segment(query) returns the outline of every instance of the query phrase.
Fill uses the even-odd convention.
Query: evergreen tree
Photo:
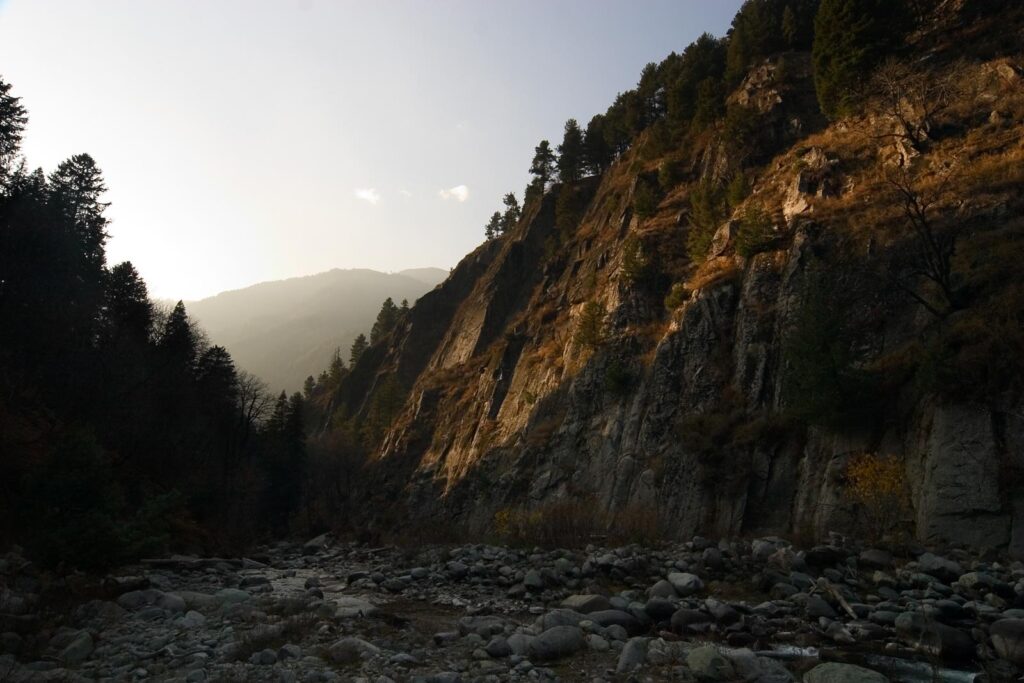
[[[563,141],[558,147],[559,156],[557,162],[557,166],[560,180],[564,183],[575,183],[582,177],[584,164],[584,141],[583,134],[576,120],[571,118],[565,123]]]
[[[88,154],[78,154],[61,163],[49,178],[51,204],[65,226],[69,228],[77,239],[80,252],[91,270],[98,273],[104,264],[107,220],[103,214],[108,204],[98,200],[106,189],[100,170]]]
[[[529,172],[536,177],[542,192],[547,190],[547,186],[553,175],[556,167],[556,157],[547,140],[542,140],[539,145],[535,148],[535,154],[530,167]]]
[[[0,184],[6,179],[20,150],[20,145],[23,131],[27,121],[27,114],[19,99],[11,94],[11,86],[0,77]]]
[[[588,124],[584,137],[583,148],[584,167],[592,174],[601,175],[609,166],[614,156],[606,138],[604,129],[605,119],[604,115],[598,114],[593,117]]]
[[[500,235],[502,231],[502,213],[497,211],[492,214],[485,228],[485,237],[489,240],[494,238]]]
[[[392,299],[389,296],[383,303],[376,320],[371,330],[370,343],[371,345],[376,343],[390,332],[397,325],[399,318],[399,312]]]
[[[521,210],[518,202],[514,194],[510,192],[505,195],[503,199],[503,203],[506,208],[501,221],[501,233],[504,234],[511,231],[521,218]]]
[[[115,265],[107,274],[104,291],[103,334],[108,340],[117,337],[128,337],[141,343],[146,341],[149,337],[153,320],[153,306],[148,297],[147,286],[132,264],[128,261]]]
[[[158,347],[166,358],[180,367],[192,367],[197,351],[197,337],[182,301],[179,300],[165,321],[163,329],[159,339]]]
[[[797,20],[791,5],[786,5],[783,14],[781,28],[783,37],[787,48],[792,49],[796,48],[798,37],[799,39]]]
[[[365,335],[360,333],[353,342],[350,349],[350,355],[349,366],[354,368],[360,358],[369,346],[369,344]]]
[[[336,388],[340,383],[347,371],[342,358],[340,348],[336,347],[333,352],[331,362],[330,360],[328,371],[328,380],[332,387]]]
[[[673,80],[668,84],[667,103],[667,117],[670,128],[676,134],[686,133],[690,128],[696,113],[703,108],[717,109],[719,102],[707,102],[708,94],[720,97],[717,84],[721,81],[725,67],[726,54],[725,43],[709,34],[705,33],[687,47],[680,56]],[[702,83],[707,83],[705,96],[701,100],[699,91]]]
[[[303,395],[307,400],[311,398],[317,386],[316,381],[312,375],[309,375],[305,380],[303,386]]]
[[[902,3],[885,0],[822,0],[816,17],[812,56],[815,86],[822,112],[834,119],[849,113],[853,104],[853,95],[870,74],[872,68],[898,44],[906,26],[906,17]]]

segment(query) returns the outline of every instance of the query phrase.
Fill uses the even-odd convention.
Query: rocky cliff
[[[828,124],[816,110],[808,56],[793,52],[755,67],[728,103],[747,120],[743,144],[725,121],[684,150],[666,150],[651,136],[641,137],[602,177],[585,179],[576,190],[589,198],[580,223],[570,231],[559,225],[557,185],[530,206],[513,232],[483,245],[463,260],[444,284],[418,301],[402,328],[367,354],[340,392],[339,404],[353,416],[367,411],[377,386],[396,377],[407,399],[370,463],[367,508],[381,522],[437,521],[486,531],[498,511],[571,499],[595,501],[594,514],[614,525],[617,514],[650,510],[668,535],[810,534],[863,529],[867,510],[847,493],[850,460],[867,454],[900,462],[897,520],[923,543],[1024,550],[1024,404],[1021,399],[1019,347],[1024,161],[1024,102],[1020,53],[981,54],[953,65],[947,53],[962,25],[921,43],[938,69],[954,75],[955,94],[935,120],[919,121],[927,141],[913,146],[896,133],[899,115],[879,102],[855,117]],[[936,313],[920,270],[921,235],[906,212],[914,209],[903,188],[921,204],[930,228],[954,240],[953,272],[963,298]],[[696,192],[741,174],[749,180],[750,192],[727,209],[705,255],[687,253]],[[581,341],[577,332],[587,309],[604,311],[601,338]],[[659,187],[657,210],[637,215],[635,196],[641,184]]]

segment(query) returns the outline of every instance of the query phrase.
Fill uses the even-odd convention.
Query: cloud
[[[442,199],[446,200],[453,199],[461,203],[466,201],[469,197],[469,188],[465,185],[459,185],[451,188],[440,190],[439,195]]]
[[[375,188],[358,188],[354,190],[354,195],[358,198],[368,202],[373,205],[375,205],[380,201],[381,197]]]
[[[413,196],[411,192],[405,189],[400,189],[399,192],[402,197],[406,198],[410,198]]]

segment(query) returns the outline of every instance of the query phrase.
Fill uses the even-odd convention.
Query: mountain
[[[411,303],[446,277],[449,271],[435,268],[421,268],[391,273],[385,273],[367,269],[337,269],[313,275],[257,284],[243,289],[228,291],[187,305],[188,312],[208,334],[212,342],[226,347],[239,367],[261,377],[276,392],[282,389],[292,392],[300,389],[307,375],[317,375],[327,367],[334,349],[340,347],[347,363],[349,346],[359,333],[368,334],[383,301],[389,296],[398,304],[405,298]]]
[[[473,537],[509,529],[509,519],[571,529],[581,515],[603,529],[643,519],[674,538],[783,534],[814,541],[835,530],[878,538],[888,533],[908,533],[922,542],[1024,553],[1024,282],[1019,264],[1024,257],[1024,97],[1019,10],[1001,16],[964,3],[938,3],[909,32],[896,62],[881,62],[858,106],[829,120],[817,103],[815,61],[806,49],[763,55],[726,94],[717,119],[673,131],[657,108],[658,82],[647,83],[655,118],[635,134],[608,168],[566,184],[538,184],[517,226],[466,256],[443,284],[421,298],[393,333],[373,345],[329,396],[321,397],[321,425],[386,423],[378,433],[363,429],[369,466],[350,506],[360,528],[464,529]],[[644,81],[610,108],[643,95]]]

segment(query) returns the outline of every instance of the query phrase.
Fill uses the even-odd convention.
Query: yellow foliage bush
[[[906,482],[903,463],[899,458],[867,453],[853,457],[848,464],[846,470],[846,496],[861,508],[867,527],[866,531],[877,541],[896,530],[909,509],[909,490]]]

